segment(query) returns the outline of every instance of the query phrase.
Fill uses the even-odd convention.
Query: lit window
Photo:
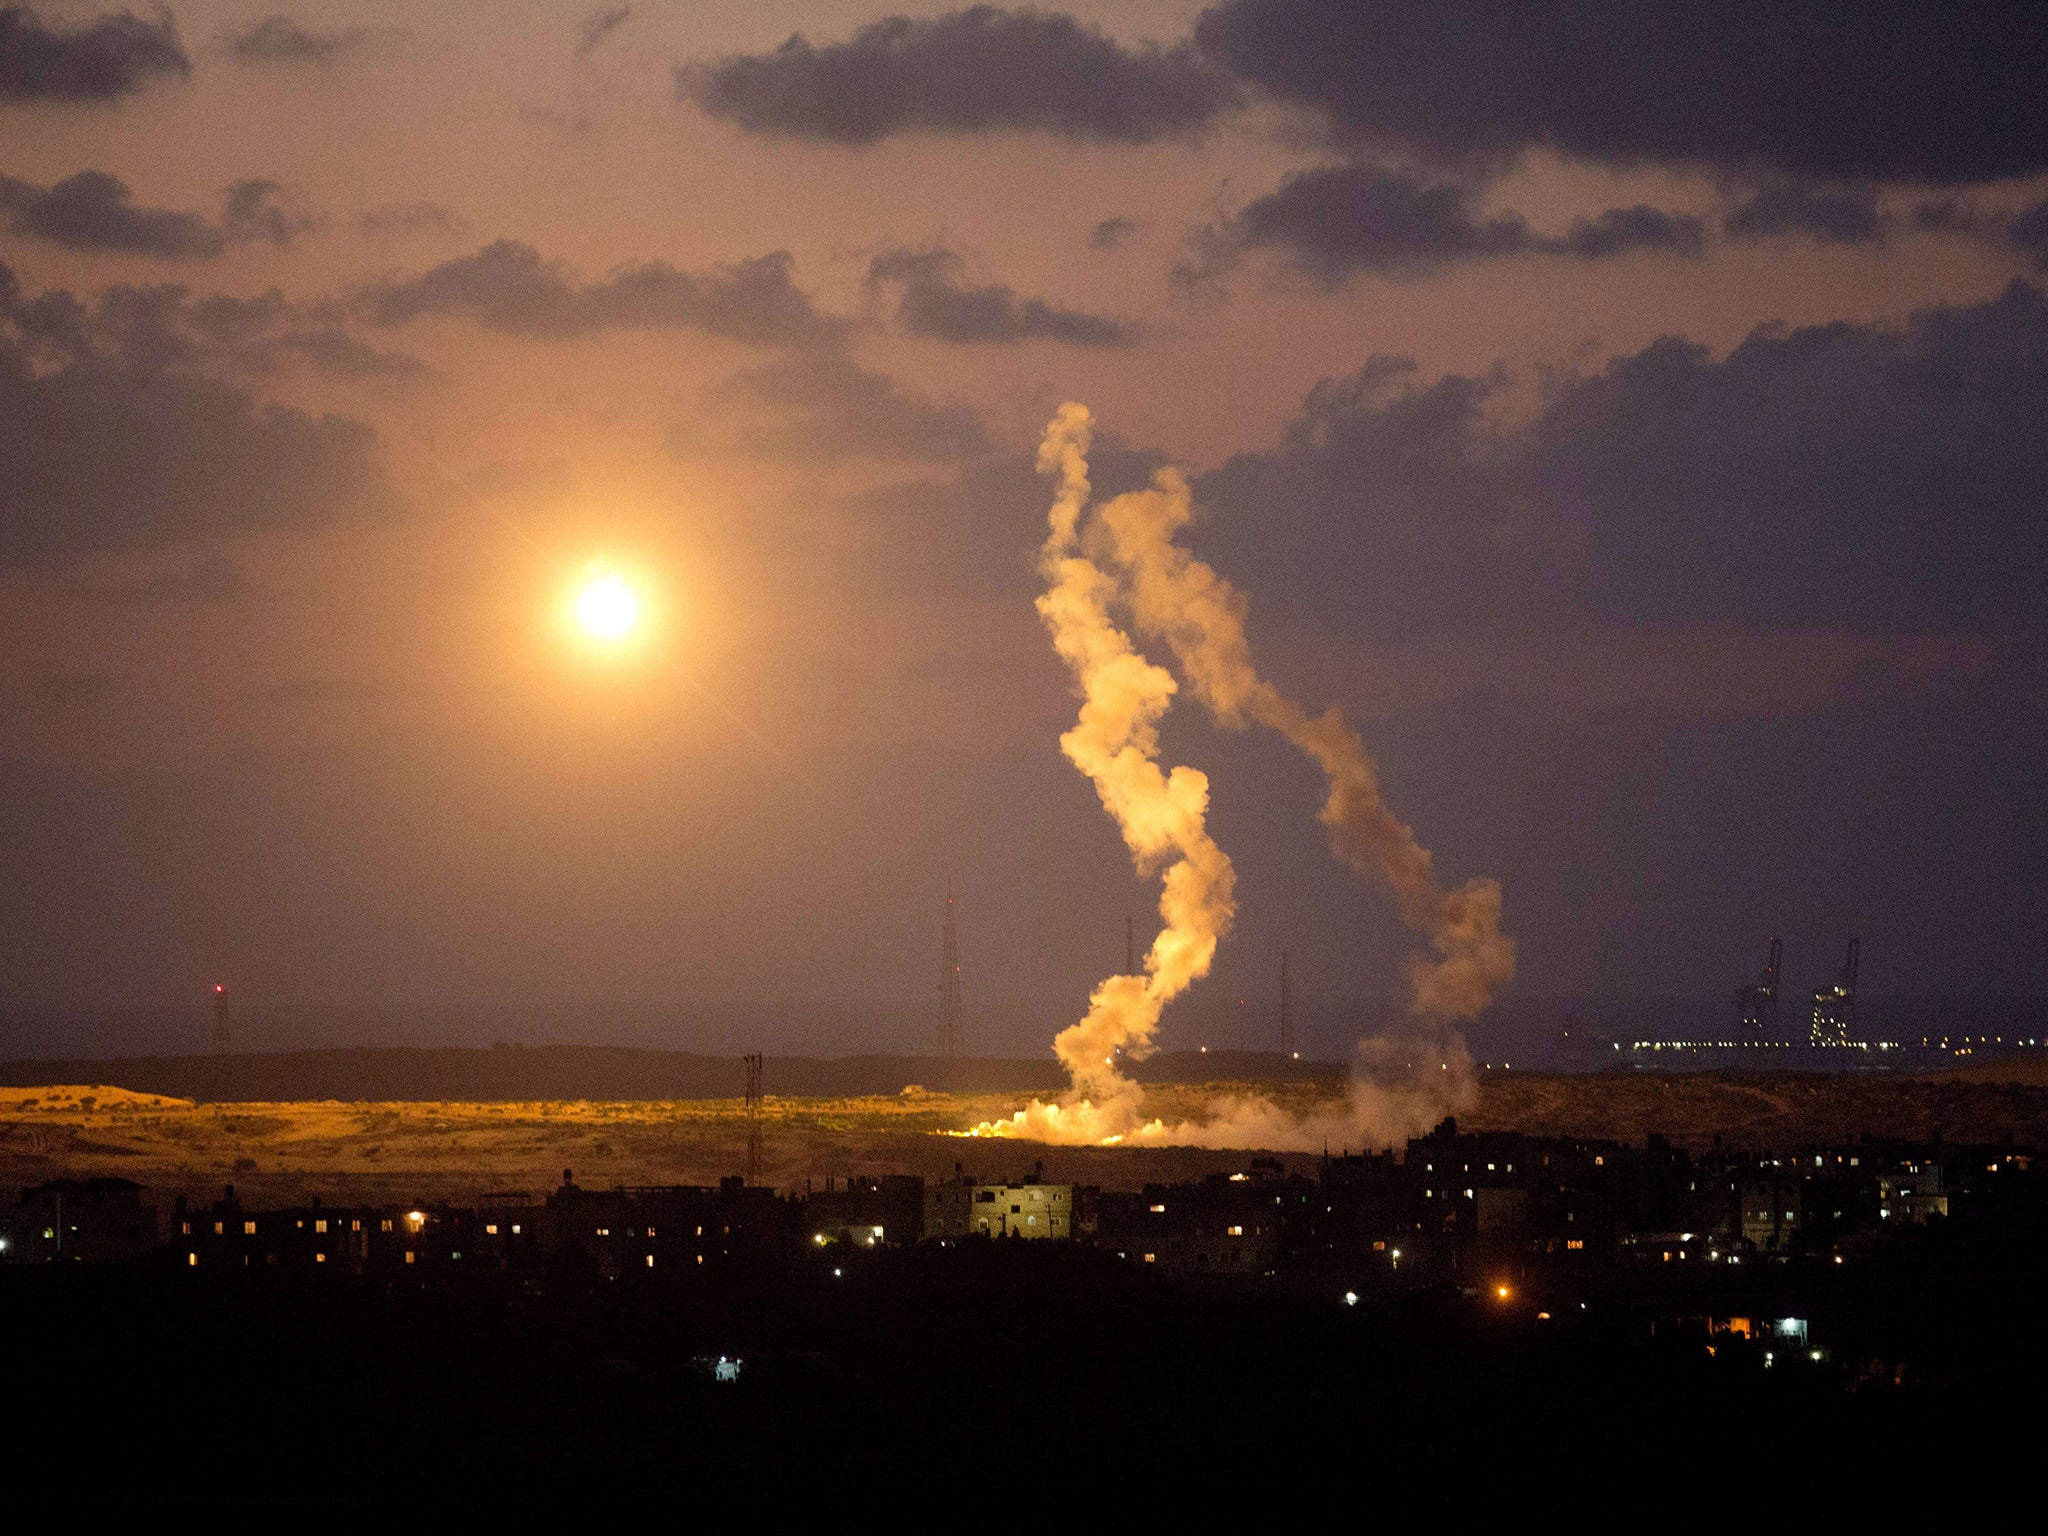
[[[359,1232],[361,1229],[361,1223],[360,1219],[355,1219],[351,1221],[350,1230],[353,1232]]]
[[[213,1229],[216,1235],[222,1235],[224,1232],[224,1224],[217,1220],[213,1225]],[[46,1232],[46,1236],[51,1235]]]
[[[1584,1246],[1583,1239],[1572,1238],[1566,1240],[1566,1248],[1570,1251],[1575,1251],[1582,1250]]]
[[[655,1260],[653,1254],[648,1254],[645,1258],[646,1267],[654,1267]]]
[[[243,1223],[243,1230],[246,1235],[255,1235],[257,1228],[256,1221],[248,1220]]]
[[[181,1232],[185,1235],[189,1235],[192,1229],[191,1222],[188,1220],[181,1222]]]
[[[384,1219],[381,1223],[381,1230],[388,1233],[394,1230],[394,1223],[392,1219]]]
[[[409,1265],[415,1263],[416,1256],[413,1251],[407,1250],[404,1255],[404,1262]]]
[[[522,1230],[521,1224],[514,1224],[512,1228],[513,1235],[519,1235]]]
[[[315,1221],[315,1227],[316,1233],[325,1234],[328,1230],[328,1222],[324,1219],[319,1219]]]
[[[316,1264],[324,1264],[327,1256],[324,1252],[316,1252],[315,1257]]]
[[[487,1235],[498,1235],[499,1230],[498,1225],[494,1223],[486,1224],[486,1229]]]
[[[197,1266],[198,1260],[196,1252],[188,1252],[188,1259],[187,1257],[188,1266]]]
[[[1243,1229],[1241,1225],[1232,1225],[1227,1228],[1227,1235],[1232,1236],[1239,1236],[1243,1235]]]
[[[646,1236],[653,1239],[656,1235],[656,1231],[655,1227],[650,1225],[646,1229]]]
[[[1148,1264],[1154,1263],[1156,1259],[1156,1255],[1152,1253],[1147,1253],[1143,1255],[1143,1261]]]
[[[1149,1207],[1150,1212],[1155,1213],[1164,1213],[1166,1207],[1162,1204],[1154,1204]]]

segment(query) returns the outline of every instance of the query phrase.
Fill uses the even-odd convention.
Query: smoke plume
[[[1090,492],[1086,468],[1092,421],[1085,406],[1064,404],[1047,430],[1038,457],[1039,472],[1056,475],[1058,487],[1039,564],[1049,586],[1035,604],[1082,698],[1078,722],[1060,738],[1063,752],[1093,783],[1142,874],[1165,868],[1159,910],[1165,925],[1145,957],[1142,976],[1112,975],[1095,989],[1085,1018],[1060,1033],[1053,1046],[1073,1086],[1057,1105],[1035,1101],[1009,1121],[983,1127],[984,1132],[1061,1142],[1112,1143],[1165,1128],[1146,1125],[1139,1111],[1140,1090],[1118,1067],[1119,1054],[1138,1060],[1149,1054],[1163,1006],[1209,970],[1217,945],[1234,916],[1232,865],[1207,831],[1208,779],[1192,767],[1159,767],[1157,725],[1178,688],[1171,674],[1141,656],[1107,611],[1116,586],[1079,548],[1079,522]]]
[[[1059,484],[1039,565],[1049,586],[1036,605],[1083,698],[1079,720],[1061,739],[1062,751],[1095,785],[1142,873],[1164,869],[1160,910],[1165,926],[1146,956],[1143,976],[1110,976],[1095,989],[1087,1015],[1054,1040],[1072,1087],[1057,1103],[1034,1102],[1009,1120],[986,1123],[972,1133],[1070,1143],[1145,1143],[1310,1150],[1321,1144],[1382,1145],[1426,1129],[1445,1113],[1469,1109],[1477,1096],[1469,1056],[1450,1021],[1474,1017],[1513,974],[1514,944],[1499,932],[1500,886],[1484,878],[1447,892],[1434,877],[1431,855],[1383,802],[1373,759],[1334,709],[1313,717],[1256,674],[1245,633],[1246,600],[1225,579],[1173,543],[1192,513],[1187,481],[1171,467],[1158,472],[1150,488],[1114,498],[1081,526],[1091,491],[1086,472],[1092,422],[1086,407],[1068,402],[1049,425],[1037,464]],[[1159,768],[1157,725],[1178,690],[1173,676],[1144,657],[1110,615],[1112,603],[1128,608],[1137,630],[1166,642],[1197,699],[1226,728],[1262,724],[1280,733],[1322,767],[1330,787],[1320,814],[1337,855],[1356,870],[1386,879],[1404,924],[1427,939],[1433,951],[1409,964],[1415,1027],[1404,1035],[1363,1041],[1343,1106],[1303,1117],[1255,1096],[1218,1101],[1206,1120],[1173,1126],[1142,1117],[1140,1088],[1119,1070],[1118,1059],[1148,1056],[1164,1005],[1205,974],[1234,915],[1232,865],[1206,830],[1208,780],[1193,767]]]
[[[1329,787],[1320,815],[1337,855],[1358,872],[1386,880],[1404,924],[1429,942],[1435,956],[1417,955],[1408,967],[1413,1006],[1419,1018],[1445,1022],[1476,1017],[1514,974],[1514,944],[1500,932],[1501,892],[1497,881],[1482,877],[1447,892],[1435,878],[1431,855],[1384,803],[1373,758],[1334,708],[1314,717],[1259,676],[1252,664],[1245,629],[1246,600],[1226,579],[1174,543],[1175,533],[1191,519],[1190,489],[1177,469],[1158,471],[1150,488],[1120,496],[1103,506],[1090,530],[1089,545],[1117,570],[1137,629],[1166,641],[1196,696],[1222,726],[1241,729],[1252,721],[1277,731],[1323,768]]]

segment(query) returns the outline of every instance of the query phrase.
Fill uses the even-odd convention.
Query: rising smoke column
[[[1141,976],[1113,975],[1095,988],[1086,1017],[1058,1034],[1053,1046],[1073,1086],[1057,1105],[1035,1101],[1011,1120],[983,1125],[978,1132],[1073,1144],[1163,1139],[1170,1134],[1160,1123],[1142,1121],[1139,1087],[1118,1070],[1118,1051],[1138,1060],[1149,1053],[1163,1007],[1209,970],[1218,943],[1234,916],[1232,865],[1207,831],[1208,779],[1192,767],[1159,768],[1157,726],[1178,688],[1171,674],[1142,657],[1107,612],[1117,586],[1080,548],[1079,525],[1090,491],[1086,468],[1092,421],[1085,406],[1065,403],[1048,428],[1038,455],[1039,472],[1056,475],[1058,488],[1039,565],[1049,585],[1035,604],[1083,698],[1077,723],[1060,738],[1063,752],[1094,784],[1142,874],[1165,868],[1159,910],[1165,926],[1148,951]]]
[[[1122,574],[1121,594],[1139,630],[1167,641],[1193,691],[1222,726],[1241,729],[1251,720],[1275,730],[1320,765],[1329,787],[1320,815],[1337,855],[1358,872],[1385,878],[1404,924],[1427,940],[1436,954],[1414,956],[1408,972],[1417,1017],[1440,1025],[1477,1016],[1514,973],[1514,943],[1500,932],[1501,892],[1497,880],[1481,877],[1448,891],[1435,879],[1430,852],[1386,805],[1372,756],[1334,708],[1314,717],[1261,678],[1252,665],[1245,630],[1246,599],[1226,579],[1174,543],[1174,535],[1191,519],[1191,497],[1184,477],[1171,467],[1158,471],[1150,489],[1121,495],[1099,509],[1087,545]]]

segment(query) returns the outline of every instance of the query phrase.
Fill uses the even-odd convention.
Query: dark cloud
[[[2015,217],[2008,227],[2008,235],[2012,242],[2031,255],[2037,265],[2048,271],[2048,200]]]
[[[1750,239],[1801,234],[1829,243],[1870,244],[1882,239],[1882,223],[1875,189],[1868,186],[1846,187],[1776,177],[1764,183],[1724,221],[1724,232],[1731,237]]]
[[[493,330],[536,337],[586,336],[610,329],[686,328],[746,343],[814,345],[840,333],[843,324],[820,314],[792,280],[793,258],[781,251],[691,275],[659,261],[628,268],[599,283],[580,285],[564,265],[548,261],[523,242],[501,239],[470,255],[444,262],[411,281],[377,284],[359,295],[358,306],[373,324],[390,326],[428,315],[463,315]]]
[[[735,374],[712,392],[713,405],[761,409],[762,417],[740,430],[739,445],[745,453],[790,461],[819,461],[858,458],[946,463],[987,451],[988,443],[980,418],[967,405],[934,405],[910,394],[888,376],[864,370],[837,351],[794,356]]]
[[[1214,275],[1246,250],[1280,249],[1306,274],[1333,286],[1360,271],[1399,276],[1420,275],[1457,262],[1536,254],[1559,254],[1594,260],[1645,249],[1692,256],[1704,249],[1701,221],[1643,206],[1609,210],[1592,220],[1579,220],[1563,238],[1537,235],[1517,213],[1483,217],[1475,212],[1472,191],[1452,181],[1427,181],[1364,161],[1312,168],[1289,177],[1275,191],[1252,201],[1235,217],[1196,232],[1194,256],[1180,268],[1182,278]]]
[[[228,52],[241,64],[331,64],[362,50],[373,40],[369,29],[356,27],[327,31],[306,28],[282,14],[272,14],[228,37]]]
[[[194,212],[137,206],[129,186],[110,173],[87,169],[46,188],[0,174],[0,211],[13,231],[77,250],[144,255],[170,260],[215,258],[231,243],[265,241],[284,248],[320,224],[317,218],[287,205],[278,182],[258,179],[238,180],[223,190],[223,213],[217,224]]]
[[[30,6],[0,6],[0,100],[108,101],[140,90],[152,77],[165,75],[188,76],[191,68],[169,11],[160,11],[155,21],[144,21],[128,11],[105,14],[83,25],[46,24]]]
[[[768,54],[733,56],[677,71],[678,92],[709,114],[756,133],[848,143],[869,143],[894,133],[1038,130],[1086,140],[1141,143],[1198,131],[1238,105],[1238,88],[1187,45],[1126,47],[1064,15],[977,6],[931,19],[889,17],[863,27],[847,42],[815,46],[799,33]]]
[[[1100,220],[1092,228],[1089,244],[1093,249],[1106,251],[1120,249],[1134,236],[1138,228],[1137,221],[1128,217],[1116,216]]]
[[[1010,343],[1038,339],[1091,347],[1130,346],[1138,337],[1134,326],[1103,316],[1057,307],[1039,299],[1020,299],[1008,285],[965,285],[959,281],[962,264],[958,255],[941,249],[920,250],[894,249],[872,259],[865,282],[872,288],[893,287],[897,294],[897,317],[908,333],[956,343]]]
[[[454,211],[440,204],[426,201],[382,205],[363,211],[358,222],[365,232],[382,236],[430,233],[460,233],[465,224]]]
[[[346,333],[336,326],[285,331],[275,338],[276,347],[303,357],[326,377],[344,380],[396,380],[423,377],[427,371],[425,364],[412,355],[375,348]]]
[[[1595,260],[1636,250],[1661,250],[1689,256],[1700,254],[1704,248],[1704,224],[1696,217],[1671,213],[1641,204],[1606,211],[1593,220],[1577,219],[1555,248],[1567,253]]]
[[[195,299],[183,284],[113,285],[88,307],[67,290],[54,290],[32,299],[12,298],[10,316],[21,342],[47,363],[145,371],[186,370],[220,374],[265,375],[298,358],[326,376],[342,379],[413,377],[426,371],[417,358],[367,347],[341,330],[329,305],[295,306],[277,291],[251,297],[216,295]]]
[[[128,186],[110,173],[88,170],[77,173],[47,188],[0,175],[0,209],[14,231],[75,249],[140,254],[169,259],[207,258],[220,254],[226,243],[222,232],[197,213],[136,206]]]
[[[223,194],[224,208],[220,227],[228,239],[240,242],[266,241],[280,248],[290,247],[299,236],[319,227],[320,220],[313,215],[288,207],[282,197],[282,190],[278,182],[262,179],[241,179],[229,185]]]
[[[2048,441],[2040,431],[2040,402],[2048,392],[2048,297],[2018,282],[1995,301],[1920,311],[1901,329],[1845,324],[1757,331],[1723,359],[1678,337],[1661,340],[1591,376],[1558,383],[1535,418],[1511,429],[1489,426],[1491,382],[1454,376],[1422,384],[1409,363],[1378,358],[1355,376],[1318,385],[1279,450],[1240,457],[1202,482],[1201,498],[1216,513],[1201,540],[1298,623],[1345,625],[1386,636],[1600,622],[1695,623],[1888,634],[2038,624],[2038,590],[2048,574]]]
[[[631,17],[630,5],[596,10],[579,25],[575,58],[586,58],[613,32]]]
[[[85,329],[86,306],[68,293],[24,300],[12,272],[0,266],[0,464],[0,565],[39,565],[112,550],[170,546],[261,527],[306,527],[350,517],[388,515],[396,505],[380,465],[375,433],[357,420],[256,403],[245,391],[219,379],[106,349],[66,350]],[[165,311],[161,297],[142,296],[132,309]]]
[[[2048,29],[2034,0],[1966,0],[1939,6],[1797,0],[1764,6],[1721,0],[1676,7],[1643,6],[1628,0],[1580,0],[1563,7],[1483,0],[1448,8],[1431,0],[1227,0],[1202,15],[1195,34],[1206,55],[1275,96],[1321,113],[1338,133],[1387,140],[1453,159],[1499,160],[1538,146],[1605,163],[1689,163],[1841,181],[1879,179],[1941,184],[1978,182],[2048,170]]]

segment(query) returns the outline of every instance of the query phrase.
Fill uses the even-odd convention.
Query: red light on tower
[[[212,999],[212,1017],[211,1048],[216,1053],[225,1053],[229,1048],[228,1003],[224,984],[217,983],[213,986]]]

